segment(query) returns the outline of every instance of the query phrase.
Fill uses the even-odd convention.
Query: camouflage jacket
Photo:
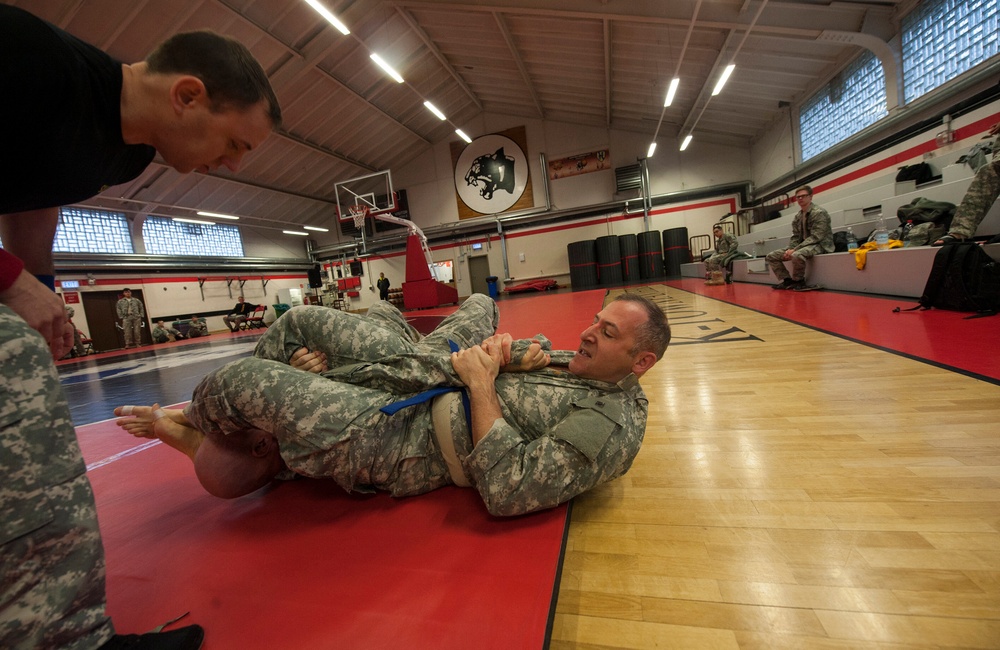
[[[835,248],[833,238],[831,218],[825,209],[813,203],[807,213],[800,211],[794,218],[792,224],[792,234],[788,247],[792,249],[798,249],[806,246],[819,245],[825,253],[834,252]]]

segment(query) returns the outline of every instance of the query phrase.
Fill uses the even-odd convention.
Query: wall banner
[[[548,173],[551,180],[584,174],[607,169],[611,169],[610,151],[607,147],[596,151],[574,155],[548,161]]]

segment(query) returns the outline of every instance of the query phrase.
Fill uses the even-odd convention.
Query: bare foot
[[[157,403],[150,407],[142,406],[124,406],[115,408],[115,414],[123,417],[114,423],[135,437],[158,439],[188,456],[193,460],[199,446],[204,438],[203,434],[192,427],[181,409],[161,409]]]

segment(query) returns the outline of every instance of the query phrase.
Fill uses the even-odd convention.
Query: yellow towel
[[[865,269],[867,253],[871,250],[877,249],[877,243],[873,241],[867,242],[854,251],[854,253],[856,260],[856,266],[859,271]],[[903,242],[895,239],[890,239],[888,243],[890,249],[903,247]]]

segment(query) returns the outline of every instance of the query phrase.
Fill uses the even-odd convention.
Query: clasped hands
[[[501,372],[526,372],[546,367],[550,362],[550,355],[543,351],[538,340],[532,339],[526,351],[519,358],[513,359],[511,349],[514,340],[509,333],[494,335],[484,340],[480,345],[452,353],[452,364],[455,371],[466,385],[472,385],[474,381],[493,380]]]

